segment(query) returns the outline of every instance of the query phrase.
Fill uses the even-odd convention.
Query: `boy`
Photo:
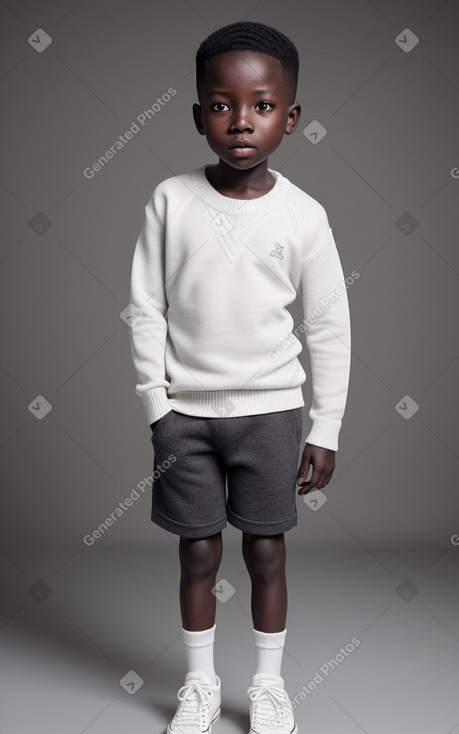
[[[130,300],[141,310],[130,331],[133,359],[139,380],[136,389],[144,404],[155,454],[151,520],[179,537],[181,573],[179,595],[188,671],[178,694],[179,706],[166,732],[206,733],[220,716],[221,682],[214,669],[216,595],[212,593],[222,555],[222,531],[228,522],[242,531],[242,552],[252,583],[251,607],[257,666],[248,689],[250,734],[297,734],[292,708],[281,675],[287,607],[284,533],[297,524],[296,495],[327,485],[332,477],[348,386],[350,363],[350,329],[348,303],[341,264],[324,207],[268,165],[268,156],[277,149],[284,135],[295,132],[302,108],[295,101],[299,58],[294,44],[280,32],[261,23],[234,23],[212,33],[199,47],[196,59],[198,103],[193,105],[194,123],[220,161],[159,183],[150,199],[133,258]],[[302,325],[310,355],[313,385],[312,424],[297,472],[298,454],[302,433],[302,384],[307,377],[297,357],[303,346],[292,332],[293,320],[286,308],[299,294],[306,316]],[[305,482],[311,465],[311,481]]]

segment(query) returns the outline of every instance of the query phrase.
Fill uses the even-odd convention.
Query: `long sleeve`
[[[346,403],[350,371],[351,341],[349,307],[343,271],[331,228],[329,228],[328,235],[316,251],[303,259],[301,263],[300,290],[303,302],[304,316],[304,332],[310,358],[313,400],[309,414],[312,422],[312,427],[306,442],[336,451],[338,447],[338,438]]]
[[[166,376],[165,359],[168,325],[166,316],[168,305],[165,291],[164,242],[165,238],[164,229],[160,222],[156,223],[146,213],[143,225],[139,234],[134,253],[132,265],[130,287],[130,300],[132,312],[130,335],[131,353],[138,380],[134,391],[142,400],[149,425],[171,410],[166,391],[170,384]]]

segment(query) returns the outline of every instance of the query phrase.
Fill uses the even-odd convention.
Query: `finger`
[[[303,495],[308,493],[315,486],[313,482],[314,472],[311,477],[308,481],[303,482],[298,492],[299,495]]]
[[[309,471],[310,465],[310,461],[309,459],[306,463],[302,463],[298,472],[297,477],[297,484],[298,486],[302,485],[305,481]]]
[[[333,475],[333,471],[327,471],[323,468],[315,467],[313,472],[309,480],[302,482],[302,487],[297,493],[303,495],[314,489],[323,489],[330,481]]]
[[[314,471],[308,484],[310,490],[314,488],[318,489],[322,489],[325,485],[324,480],[324,474],[322,470],[316,468]]]
[[[312,475],[314,468],[313,458],[309,451],[306,449],[302,457],[301,465],[298,473],[298,477],[301,481],[298,482],[298,484],[302,484],[306,482],[308,475]],[[310,481],[311,476],[309,476]]]

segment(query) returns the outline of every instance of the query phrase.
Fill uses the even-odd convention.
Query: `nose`
[[[253,131],[253,124],[250,112],[246,106],[242,107],[234,109],[230,127],[232,132]]]

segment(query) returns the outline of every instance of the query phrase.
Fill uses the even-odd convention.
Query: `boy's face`
[[[302,109],[298,103],[290,104],[290,87],[287,83],[279,60],[266,54],[250,51],[232,51],[220,54],[206,61],[205,77],[200,81],[198,91],[200,104],[193,104],[193,113],[197,130],[205,136],[211,149],[219,156],[220,160],[235,169],[244,170],[252,168],[266,160],[276,150],[285,134],[291,134],[297,127]],[[250,147],[234,147],[237,141],[245,141]]]

